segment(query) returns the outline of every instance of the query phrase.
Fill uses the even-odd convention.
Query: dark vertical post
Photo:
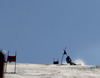
[[[0,78],[4,78],[4,55],[1,51],[0,54]]]

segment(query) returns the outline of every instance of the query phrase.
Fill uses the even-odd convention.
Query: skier
[[[67,56],[66,61],[68,63],[71,65],[75,65],[77,64],[73,63],[70,57],[71,56]]]

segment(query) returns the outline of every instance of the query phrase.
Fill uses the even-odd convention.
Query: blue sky
[[[10,55],[14,55],[14,52],[17,51],[17,62],[20,63],[31,63],[48,64],[52,64],[52,62],[53,58],[61,60],[62,54],[63,54],[63,50],[66,45],[68,55],[70,55],[73,60],[79,59],[83,59],[86,63],[86,64],[93,65],[100,65],[99,59],[100,59],[100,10],[100,0],[16,0],[1,0],[0,3],[0,48],[10,52]]]

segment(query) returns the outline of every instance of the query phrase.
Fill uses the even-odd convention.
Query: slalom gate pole
[[[61,63],[62,66],[62,63],[64,55],[68,56],[65,49],[66,49],[65,47],[64,52],[62,56]]]
[[[61,61],[61,66],[62,64],[63,58],[64,54],[63,53]]]

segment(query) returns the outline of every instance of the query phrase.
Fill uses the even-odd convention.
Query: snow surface
[[[21,63],[17,63],[17,68],[16,73],[13,73],[14,69],[14,63],[8,63],[7,71],[4,75],[5,77],[3,78],[100,78],[100,66],[92,65],[77,65],[73,66],[67,65],[61,65],[45,64],[33,64]]]

